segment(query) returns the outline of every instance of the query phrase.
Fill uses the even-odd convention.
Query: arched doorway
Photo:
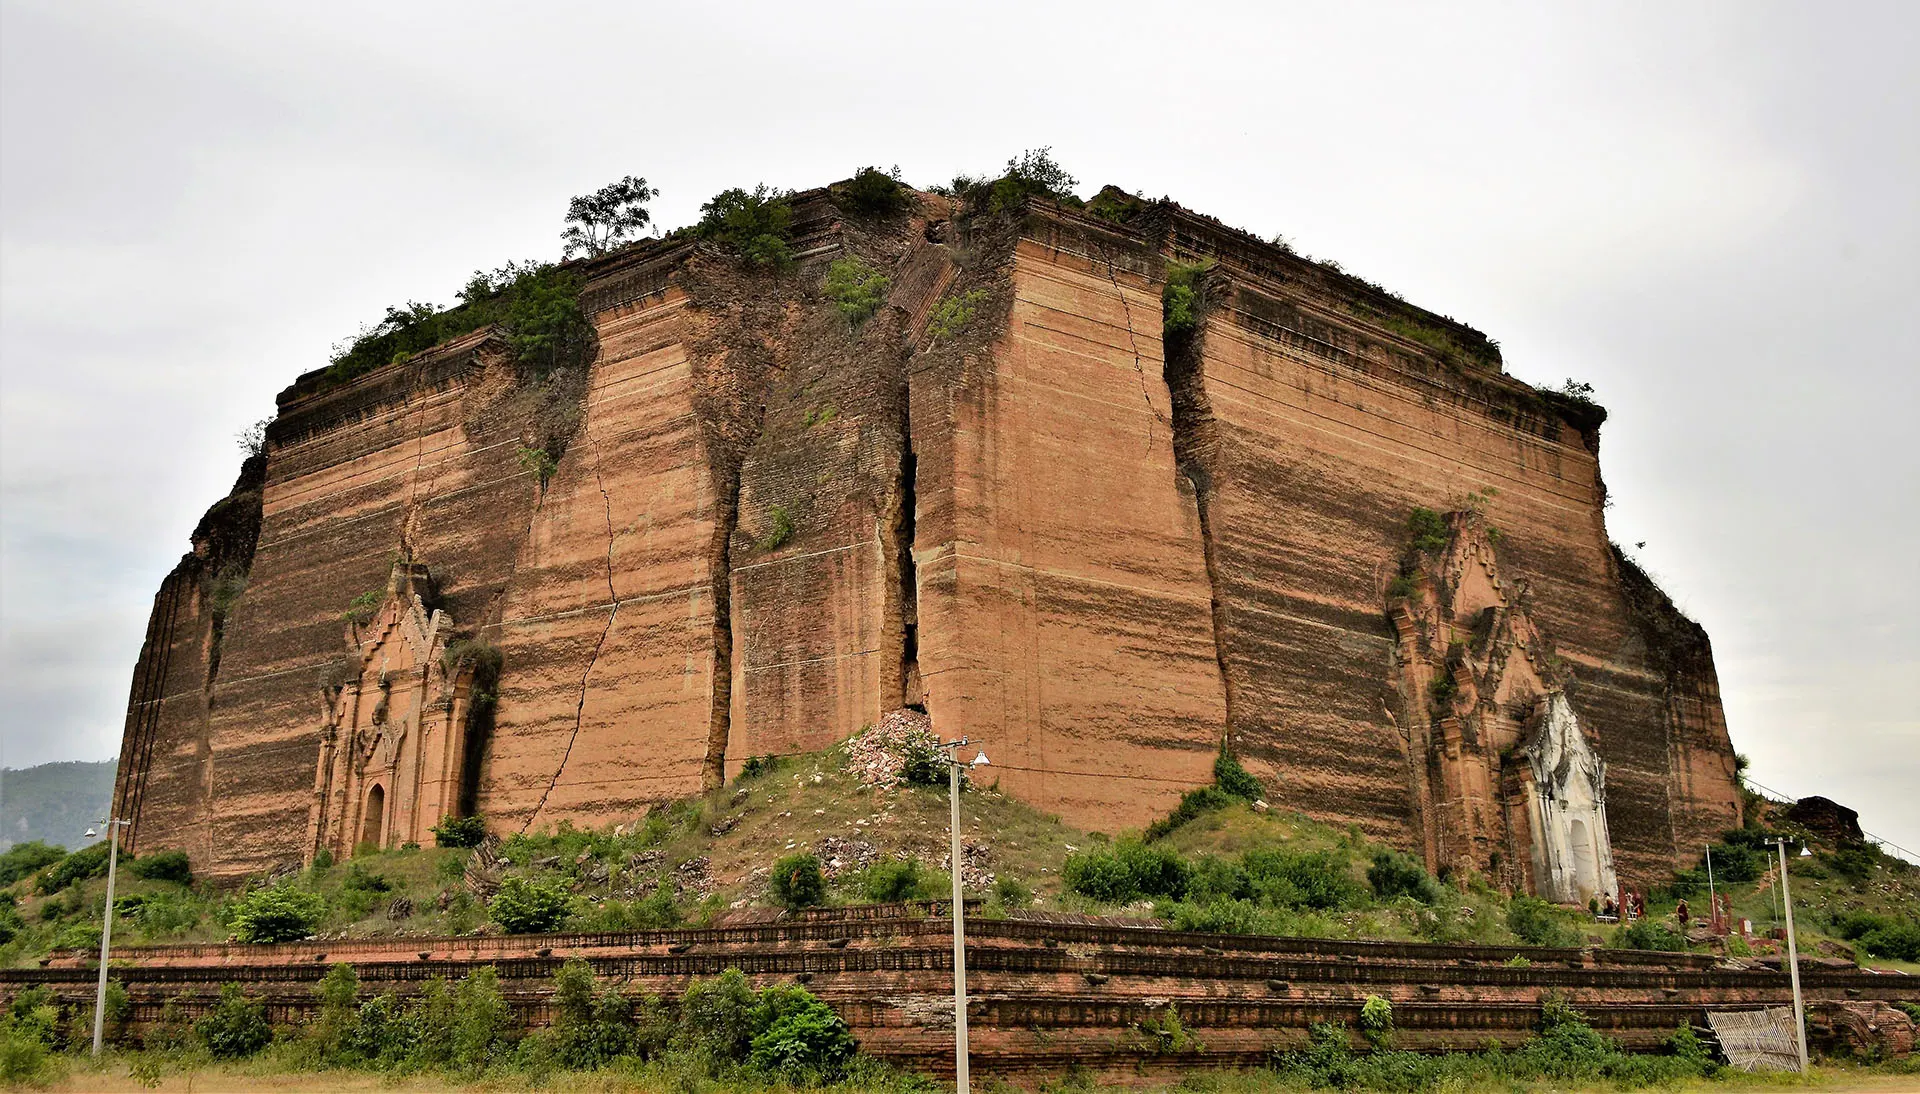
[[[1597,856],[1593,838],[1587,824],[1582,819],[1573,819],[1570,823],[1569,841],[1574,871],[1577,895],[1583,899],[1596,894],[1600,888],[1598,876]]]
[[[381,845],[383,834],[385,795],[383,786],[375,785],[368,793],[363,819],[360,843],[369,844],[377,848]]]

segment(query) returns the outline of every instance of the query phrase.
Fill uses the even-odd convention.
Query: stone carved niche
[[[467,754],[465,727],[472,669],[461,665],[450,674],[441,661],[453,623],[445,612],[425,606],[431,598],[431,578],[424,564],[401,562],[394,565],[384,600],[365,623],[348,622],[345,638],[350,654],[345,683],[323,689],[324,721],[310,816],[309,860],[323,847],[337,859],[349,857],[357,846],[391,847],[410,842],[427,843],[434,825],[458,809]]]
[[[1560,903],[1579,903],[1613,889],[1614,877],[1604,806],[1604,767],[1567,697],[1553,644],[1539,632],[1528,615],[1526,588],[1502,575],[1493,532],[1482,516],[1470,510],[1447,515],[1449,541],[1443,550],[1420,552],[1417,569],[1390,589],[1388,612],[1397,634],[1391,674],[1399,709],[1393,713],[1405,739],[1414,807],[1430,869],[1480,873],[1509,893],[1530,892]]]

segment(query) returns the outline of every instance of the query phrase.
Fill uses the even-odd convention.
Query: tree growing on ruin
[[[646,204],[660,193],[643,178],[628,176],[588,194],[573,197],[569,204],[565,229],[562,234],[565,256],[569,258],[581,253],[588,257],[597,257],[632,241],[652,222]]]

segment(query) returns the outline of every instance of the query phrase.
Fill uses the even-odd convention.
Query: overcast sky
[[[1293,243],[1499,338],[1511,373],[1530,382],[1590,381],[1613,414],[1602,437],[1611,531],[1712,634],[1732,737],[1764,785],[1857,806],[1867,829],[1920,851],[1920,468],[1914,318],[1920,294],[1920,4],[1868,4],[1542,4],[941,4],[767,5],[3,2],[0,32],[0,724],[6,765],[112,757],[152,596],[200,515],[237,473],[236,432],[273,411],[273,395],[391,302],[449,302],[468,272],[518,258],[555,258],[566,199],[632,172],[661,187],[655,218],[668,228],[693,220],[700,202],[730,185],[814,186],[877,163],[924,187],[1048,144],[1089,194],[1109,181]]]

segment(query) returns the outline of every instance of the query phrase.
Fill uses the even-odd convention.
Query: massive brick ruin
[[[1433,868],[1475,868],[1505,886],[1567,899],[1664,874],[1740,818],[1733,763],[1706,636],[1607,541],[1596,407],[1515,381],[1480,333],[1169,202],[1105,201],[1111,219],[1039,199],[1008,215],[956,216],[950,199],[923,193],[899,216],[857,217],[821,189],[794,196],[794,266],[765,272],[691,238],[650,241],[579,265],[598,344],[566,452],[550,467],[527,457],[542,412],[494,332],[482,330],[340,384],[310,373],[283,393],[266,442],[160,589],[132,689],[116,798],[138,848],[184,847],[200,873],[229,877],[372,843],[425,842],[443,814],[480,812],[496,830],[614,822],[717,783],[751,756],[819,749],[903,705],[925,706],[939,733],[983,743],[1005,790],[1078,823],[1107,830],[1144,824],[1205,780],[1223,742],[1288,806],[1418,851]],[[822,294],[825,265],[849,254],[890,276],[889,306],[853,325]],[[1197,322],[1166,335],[1162,294],[1171,269],[1191,285]],[[1430,543],[1409,538],[1416,507],[1444,515]]]

